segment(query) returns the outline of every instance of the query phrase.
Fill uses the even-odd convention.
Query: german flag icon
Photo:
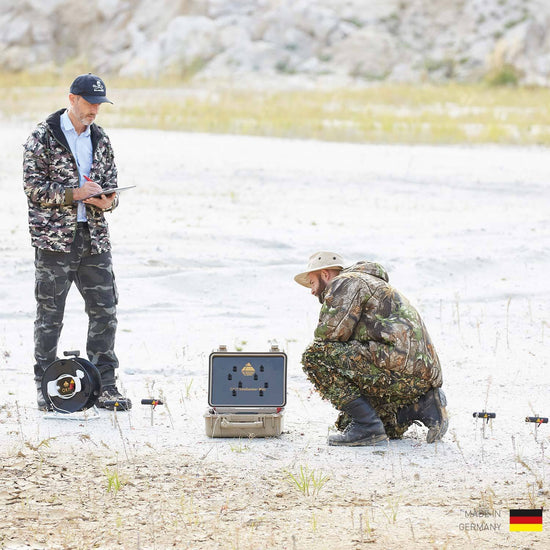
[[[531,532],[543,530],[543,509],[510,509],[510,531],[531,531]]]

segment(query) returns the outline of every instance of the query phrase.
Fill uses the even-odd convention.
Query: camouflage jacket
[[[423,322],[418,313],[408,300],[388,284],[389,278],[384,268],[373,262],[360,262],[344,270],[332,280],[326,290],[315,337],[321,340],[344,341],[355,340],[366,345],[361,347],[369,361],[384,369],[411,374],[431,382],[433,387],[441,387],[442,379],[440,362],[429,335]]]
[[[69,252],[76,231],[77,219],[77,203],[73,201],[73,190],[79,187],[79,175],[77,165],[60,125],[60,117],[64,109],[52,114],[43,122],[39,124],[24,144],[24,156],[23,167],[24,189],[28,201],[29,225],[32,245],[38,248],[62,252]],[[89,177],[104,188],[117,187],[117,171],[110,141],[102,128],[93,123],[90,128],[93,153],[93,159]],[[92,244],[92,253],[96,254],[110,249],[108,225],[102,210],[86,205],[86,211]],[[115,198],[112,209],[117,205],[119,198]]]

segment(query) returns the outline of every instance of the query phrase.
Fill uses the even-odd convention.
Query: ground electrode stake
[[[534,435],[535,441],[539,442],[538,441],[537,436],[538,432],[538,428],[539,428],[541,424],[547,424],[548,422],[548,417],[542,417],[537,415],[535,416],[529,416],[524,419],[528,423],[533,423],[535,424]]]
[[[155,425],[154,424],[154,411],[157,405],[163,405],[163,402],[159,399],[142,399],[141,402],[142,405],[147,405],[151,406],[151,426]]]
[[[535,427],[541,426],[539,425],[548,423],[548,418],[546,417],[535,416],[533,417],[526,417],[525,421],[529,423],[534,423],[538,426]]]
[[[490,420],[492,426],[492,419],[496,418],[496,413],[495,413],[483,411],[481,412],[474,412],[473,415],[474,418],[478,419],[480,418],[486,420],[486,422],[482,422],[482,437],[485,438],[485,430],[486,424],[488,424]]]

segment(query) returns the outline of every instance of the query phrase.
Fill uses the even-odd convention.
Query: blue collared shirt
[[[61,128],[67,140],[68,144],[77,164],[79,176],[79,185],[82,186],[85,182],[84,175],[89,176],[93,158],[93,154],[90,130],[89,125],[84,132],[78,135],[68,115],[66,110],[61,116]],[[78,201],[77,208],[77,222],[83,222],[87,221],[86,210],[86,206],[82,201]]]

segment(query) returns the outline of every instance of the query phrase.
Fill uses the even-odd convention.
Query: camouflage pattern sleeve
[[[57,182],[52,181],[50,177],[50,161],[45,143],[46,138],[46,129],[39,125],[36,130],[31,134],[24,145],[23,177],[24,181],[24,190],[29,200],[33,203],[48,206],[61,205],[66,202],[66,194],[65,186]]]
[[[353,278],[343,278],[337,277],[332,281],[321,309],[318,325],[314,335],[316,339],[335,341],[347,341],[351,339],[362,315],[364,306],[370,297],[365,291],[365,286],[361,280]]]

